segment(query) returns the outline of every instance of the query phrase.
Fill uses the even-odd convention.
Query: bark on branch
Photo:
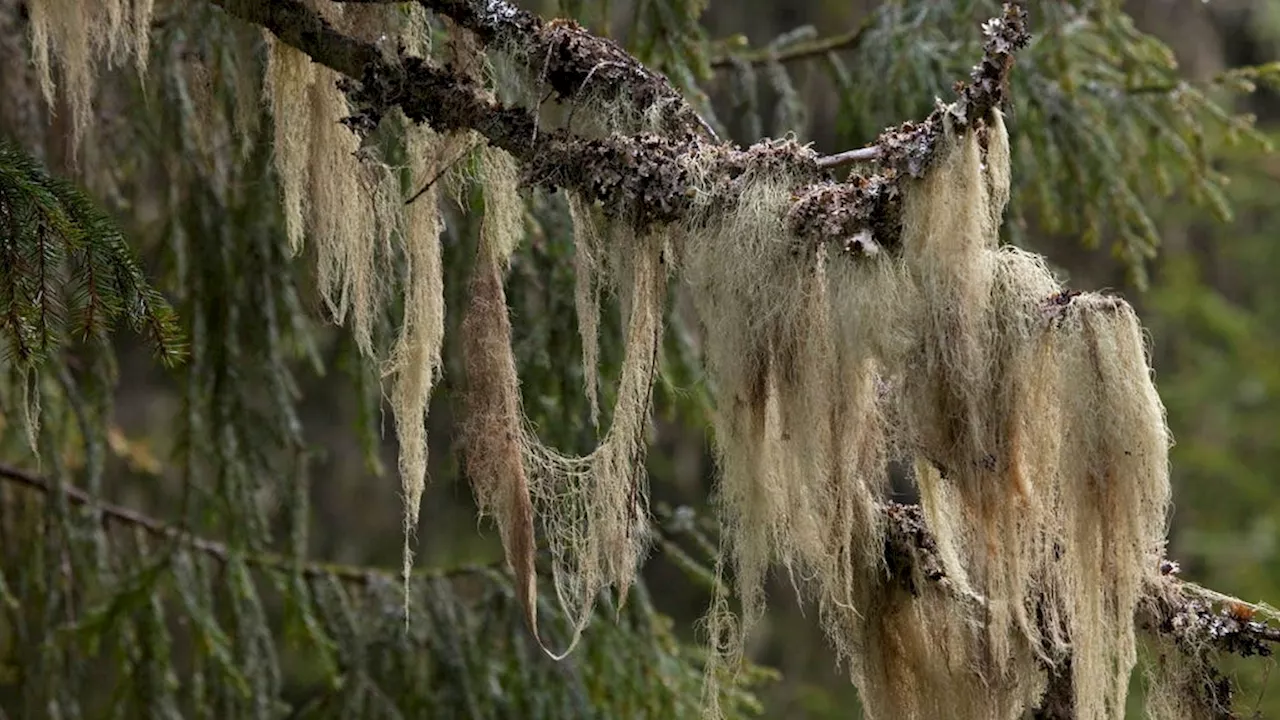
[[[360,83],[349,90],[358,110],[349,123],[356,131],[370,129],[387,112],[397,106],[414,122],[425,122],[440,131],[473,129],[523,163],[526,182],[549,189],[570,188],[602,202],[607,210],[641,225],[677,221],[689,215],[697,192],[687,168],[695,164],[707,171],[700,187],[730,198],[745,167],[780,164],[808,184],[796,189],[797,201],[789,217],[796,235],[816,242],[841,241],[868,230],[880,246],[895,246],[899,227],[897,179],[903,175],[919,176],[928,167],[945,114],[961,127],[980,121],[1004,101],[1013,55],[1029,42],[1025,10],[1019,2],[1006,3],[1002,16],[984,23],[984,55],[967,82],[958,84],[956,101],[918,123],[907,123],[882,134],[875,147],[824,158],[796,143],[765,142],[744,150],[692,131],[699,118],[664,78],[647,70],[613,42],[593,36],[572,22],[546,21],[499,0],[419,0],[422,5],[447,17],[525,64],[531,76],[545,81],[560,98],[570,103],[625,102],[637,107],[670,103],[674,120],[660,132],[586,139],[563,129],[539,128],[535,110],[496,102],[482,88],[448,70],[402,52],[386,60],[376,46],[342,34],[299,0],[210,0],[233,15],[271,30],[280,40]],[[876,159],[882,171],[835,184],[825,172],[841,164]]]

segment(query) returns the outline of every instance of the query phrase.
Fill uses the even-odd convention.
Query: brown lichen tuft
[[[512,205],[520,206],[519,198],[503,197],[512,188],[485,185],[485,215],[470,288],[471,294],[462,325],[463,355],[467,378],[465,398],[466,418],[462,428],[467,473],[482,513],[492,515],[497,523],[506,558],[516,578],[516,593],[532,632],[538,637],[533,505],[523,460],[519,386],[511,343],[511,329],[503,286],[509,252],[515,241],[506,235],[521,229],[508,224]]]

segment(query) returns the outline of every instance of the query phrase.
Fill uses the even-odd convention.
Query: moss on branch
[[[697,137],[691,132],[622,136],[590,141],[562,129],[539,128],[533,111],[492,100],[479,86],[442,67],[402,53],[393,61],[386,60],[374,45],[341,34],[298,0],[267,3],[256,0],[211,0],[234,15],[267,28],[320,63],[361,82],[347,89],[358,110],[348,123],[356,130],[370,130],[392,107],[400,107],[411,120],[427,123],[439,131],[472,128],[523,163],[526,182],[550,189],[569,188],[601,202],[615,215],[624,214],[641,224],[682,220],[692,208],[691,199],[699,192],[734,192],[733,180],[747,164],[776,162],[778,145],[766,143],[744,151]],[[790,153],[798,176],[813,181],[795,191],[796,205],[790,217],[794,233],[820,241],[843,241],[869,229],[880,244],[892,246],[899,224],[896,179],[901,172],[917,177],[928,166],[945,114],[961,126],[986,116],[1003,102],[1013,54],[1027,44],[1026,12],[1019,3],[1006,3],[1003,15],[984,24],[984,55],[968,82],[958,85],[956,101],[918,123],[908,123],[885,132],[879,139],[881,174],[857,175],[840,185],[825,178],[816,154],[797,146]],[[676,104],[674,116],[689,119],[690,108],[661,76],[646,69],[613,42],[594,36],[572,23],[548,22],[503,2],[481,3],[475,0],[421,0],[425,7],[447,16],[483,40],[518,52],[563,99],[572,101],[605,87],[619,88],[615,102]],[[697,164],[703,179],[696,185],[686,169]]]

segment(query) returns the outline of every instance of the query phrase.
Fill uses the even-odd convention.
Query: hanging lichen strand
[[[516,593],[532,632],[538,638],[533,508],[522,453],[522,421],[519,387],[503,283],[511,255],[523,234],[522,202],[516,191],[514,174],[507,172],[512,161],[500,151],[486,149],[481,159],[490,180],[483,185],[484,213],[470,286],[470,296],[461,327],[466,380],[465,413],[462,436],[467,473],[481,513],[491,515],[497,523],[506,559],[516,577]]]
[[[313,63],[306,55],[268,36],[269,49],[265,92],[275,119],[275,164],[281,188],[288,241],[293,252],[301,252],[306,237],[316,260],[318,287],[333,318],[340,324],[348,319],[361,354],[372,361],[382,360],[382,376],[387,379],[399,446],[399,467],[405,502],[404,576],[407,583],[412,564],[411,543],[427,478],[426,418],[431,392],[440,372],[444,325],[444,301],[438,199],[442,183],[405,205],[398,170],[381,161],[376,144],[362,145],[361,139],[340,122],[351,113],[336,72]],[[434,182],[471,138],[463,134],[440,135],[425,127],[410,127],[403,140],[415,189]],[[396,255],[403,258],[404,311],[401,329],[386,359],[380,359],[373,326],[390,294],[385,278],[394,276]],[[341,6],[325,2],[312,3],[330,21],[357,35],[399,26],[394,8],[360,8],[346,14]],[[405,46],[422,49],[417,28],[405,22]]]
[[[1133,614],[1143,588],[1154,578],[1162,554],[1170,496],[1167,460],[1168,439],[1162,406],[1150,379],[1141,328],[1131,306],[1115,299],[1086,293],[1074,299],[1054,321],[1055,353],[1059,358],[1063,436],[1059,473],[1063,500],[1058,509],[1063,568],[1056,578],[1059,595],[1068,599],[1064,608],[1071,645],[1074,695],[1079,718],[1119,717],[1123,715],[1129,674],[1136,661]]]
[[[154,0],[28,0],[32,54],[40,78],[45,99],[51,108],[56,106],[52,58],[56,57],[61,82],[64,86],[71,113],[72,143],[77,145],[92,120],[92,104],[95,81],[100,64],[114,65],[133,59],[140,74],[145,71],[148,59],[151,22]]]
[[[540,524],[550,546],[555,586],[560,603],[573,624],[567,651],[575,645],[587,623],[600,590],[616,586],[624,601],[647,547],[648,521],[646,454],[652,388],[656,376],[666,295],[668,235],[657,233],[634,237],[628,227],[616,223],[608,230],[616,247],[629,248],[611,265],[611,277],[597,279],[617,287],[621,300],[625,338],[624,356],[609,426],[596,449],[584,457],[567,456],[541,443],[531,427],[524,430],[523,455]]]
[[[829,266],[845,264],[844,258],[828,258],[825,249],[798,251],[803,245],[788,233],[784,220],[797,180],[785,145],[752,149],[767,160],[734,181],[742,187],[735,203],[726,208],[708,200],[684,230],[682,269],[691,286],[705,332],[706,361],[716,402],[715,439],[721,474],[718,502],[725,536],[718,571],[723,580],[730,570],[741,607],[738,618],[729,613],[728,597],[717,597],[707,623],[714,651],[704,698],[714,704],[722,672],[738,666],[747,634],[764,612],[764,580],[771,564],[781,564],[798,590],[812,591],[822,604],[822,617],[838,647],[849,649],[840,628],[846,611],[859,604],[856,594],[882,561],[881,517],[874,501],[885,493],[886,475],[880,404],[876,397],[874,347],[891,344],[892,325],[876,315],[890,311],[895,289],[883,267],[846,268],[854,282],[840,289],[828,283]]]
[[[440,373],[445,320],[443,277],[440,238],[442,226],[438,206],[438,193],[428,191],[406,206],[402,234],[405,263],[404,286],[404,312],[400,333],[384,366],[383,376],[391,381],[390,395],[399,446],[399,469],[404,495],[404,527],[403,574],[407,588],[413,558],[411,543],[418,521],[421,498],[426,486],[427,460],[426,422],[431,391]],[[415,127],[408,130],[405,145],[415,183],[426,183],[436,176],[453,149],[465,141],[457,134],[441,141],[429,128]]]

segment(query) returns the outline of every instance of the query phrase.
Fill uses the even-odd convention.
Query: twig
[[[817,163],[818,168],[826,170],[832,169],[846,165],[875,160],[879,159],[884,152],[878,144],[818,158]]]
[[[732,68],[738,61],[754,66],[775,62],[784,64],[804,60],[834,52],[852,49],[858,46],[872,25],[873,15],[867,17],[858,28],[842,34],[795,45],[780,51],[767,48],[741,53],[728,53],[712,60],[711,67],[717,70]]]
[[[154,537],[173,541],[204,554],[222,563],[228,562],[237,553],[223,543],[198,536],[173,526],[161,520],[126,507],[97,499],[83,489],[63,482],[61,488],[65,496],[74,504],[86,507],[98,512],[104,523],[111,522],[139,529]],[[247,564],[270,570],[297,572],[308,578],[333,577],[350,584],[366,586],[378,581],[397,582],[400,573],[373,567],[363,567],[301,560],[274,553],[241,556]],[[56,492],[58,488],[47,479],[13,466],[0,463],[0,480],[8,481],[46,495]],[[492,572],[499,563],[487,565],[466,564],[443,569],[426,570],[414,575],[419,579],[448,577]]]
[[[959,84],[954,102],[939,106],[922,122],[908,122],[882,132],[875,145],[882,172],[857,178],[843,184],[819,183],[797,191],[787,219],[790,229],[799,237],[825,242],[853,237],[869,228],[880,247],[896,247],[901,227],[901,207],[897,184],[902,177],[921,177],[931,166],[939,139],[948,123],[958,132],[987,119],[1006,99],[1009,73],[1012,69],[1014,54],[1029,43],[1025,2],[1004,2],[1001,16],[987,21],[982,26],[984,38],[982,60],[972,69],[968,82]],[[832,156],[827,162],[833,167],[843,164]]]
[[[441,168],[426,184],[404,203],[406,206],[411,204],[415,201],[429,189],[448,171],[477,147],[478,142],[472,142],[451,161]]]

